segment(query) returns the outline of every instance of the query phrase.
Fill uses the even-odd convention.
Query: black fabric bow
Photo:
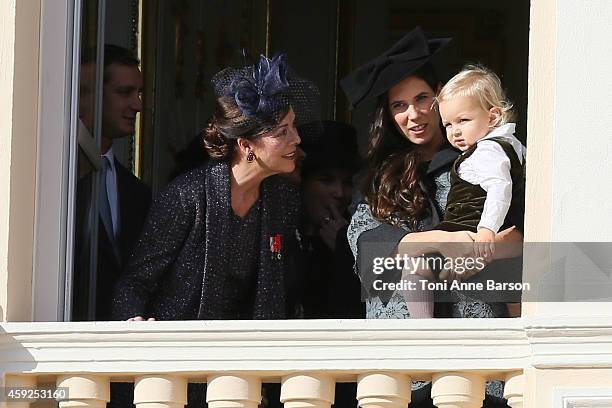
[[[361,66],[339,82],[352,106],[355,107],[371,96],[377,96],[389,90],[392,86],[411,75],[419,68],[431,60],[436,53],[452,39],[450,38],[436,38],[428,39],[423,32],[420,27],[416,27],[384,53]]]
[[[279,54],[270,59],[261,55],[258,65],[253,68],[253,73],[252,78],[248,77],[240,77],[235,79],[230,86],[230,93],[243,114],[248,116],[259,115],[270,117],[274,111],[278,109],[281,103],[276,96],[290,86],[287,77],[288,66],[285,54]]]

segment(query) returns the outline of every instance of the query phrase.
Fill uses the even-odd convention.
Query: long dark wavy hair
[[[418,228],[418,222],[427,216],[430,211],[427,187],[425,181],[425,171],[420,150],[397,129],[388,107],[388,94],[386,93],[379,97],[373,120],[371,124],[369,144],[367,153],[368,165],[368,171],[363,188],[364,197],[366,202],[370,207],[372,215],[378,220],[395,225],[407,220],[414,231]],[[413,74],[426,82],[435,93],[440,83],[433,67],[427,63]]]

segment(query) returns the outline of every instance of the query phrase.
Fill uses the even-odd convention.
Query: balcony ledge
[[[458,319],[414,320],[304,320],[282,321],[202,321],[27,323],[0,323],[0,363],[5,373],[45,374],[86,372],[113,375],[114,379],[143,372],[174,373],[200,377],[221,372],[257,372],[271,378],[295,371],[315,371],[350,377],[366,371],[388,370],[409,373],[416,378],[440,371],[473,370],[495,377],[496,373],[529,368],[612,367],[612,318],[602,316],[583,318]]]

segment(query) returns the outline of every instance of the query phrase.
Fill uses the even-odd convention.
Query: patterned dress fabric
[[[417,231],[424,231],[431,230],[443,217],[448,193],[450,189],[450,168],[458,154],[446,151],[442,151],[438,154],[444,157],[440,160],[433,159],[428,174],[432,182],[432,205],[435,209],[433,215],[419,223]],[[451,295],[454,301],[452,305],[451,317],[460,318],[485,318],[506,317],[506,312],[504,304],[491,304],[468,297],[461,293],[454,291]],[[369,297],[365,300],[366,304],[366,319],[403,319],[410,318],[410,312],[403,296],[397,292],[393,292],[387,300],[377,296]],[[351,249],[356,259],[359,259],[359,239],[363,233],[367,233],[379,228],[390,228],[373,217],[367,204],[362,203],[357,206],[348,229],[347,235]],[[498,402],[505,406],[501,400],[503,393],[503,383],[499,381],[489,381],[487,385],[487,396],[499,399],[489,406],[494,406]],[[430,382],[415,381],[412,385],[413,393],[413,400],[422,398],[420,394],[427,394],[430,387]],[[404,231],[401,235],[412,231],[405,220],[397,223]],[[362,277],[367,271],[359,271],[358,260],[355,264],[355,271]],[[396,231],[394,237],[400,236]],[[420,396],[415,395],[415,390]],[[396,241],[392,247],[396,246]]]

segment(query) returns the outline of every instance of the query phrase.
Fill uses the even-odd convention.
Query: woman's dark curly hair
[[[232,97],[222,97],[217,99],[215,110],[211,118],[202,132],[204,147],[208,155],[213,159],[225,161],[230,161],[235,153],[237,144],[237,138],[224,136],[226,134],[241,134],[241,138],[253,139],[267,132],[270,128],[263,128],[253,121],[246,119]],[[279,124],[289,111],[289,105],[285,109],[274,113],[273,123]]]
[[[416,231],[419,221],[429,215],[428,195],[420,150],[397,129],[388,108],[388,94],[386,93],[379,97],[373,120],[370,129],[370,136],[367,154],[368,170],[363,190],[365,201],[370,207],[372,215],[378,220],[397,225],[403,220],[410,220],[410,226]],[[440,82],[431,64],[426,64],[413,74],[426,82],[435,92]]]

